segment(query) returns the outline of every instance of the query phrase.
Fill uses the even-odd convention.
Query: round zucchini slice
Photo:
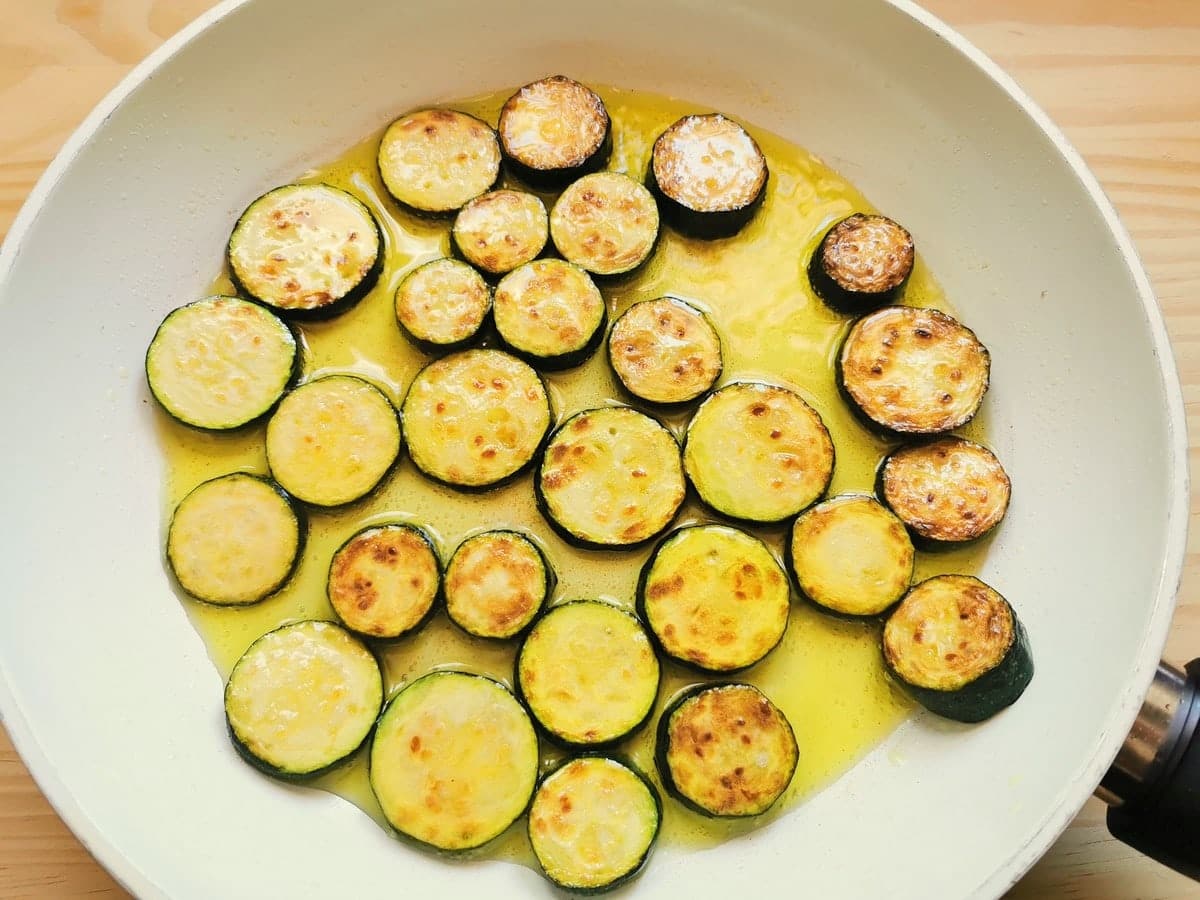
[[[790,724],[782,711],[753,685],[735,683],[715,685],[700,685],[685,692],[667,708],[660,719],[656,755],[664,786],[690,808],[710,817],[745,817],[763,814],[777,801],[791,782],[798,760],[798,747]]]
[[[519,649],[516,667],[517,685],[535,720],[551,738],[569,747],[598,747],[611,744],[631,734],[647,721],[657,697],[661,669],[649,637],[636,616],[606,602],[580,599],[554,607],[536,622]]]
[[[659,647],[671,658],[707,671],[730,672],[749,667],[764,658],[780,641],[788,624],[790,592],[785,572],[761,540],[737,529],[722,524],[684,527],[661,542],[643,569],[638,590],[639,609]]]
[[[836,311],[862,311],[893,302],[898,298],[914,267],[915,250],[912,236],[902,225],[882,215],[854,214],[833,226],[825,235],[813,255],[809,269],[810,282],[816,294]]]
[[[480,533],[465,540],[455,551],[446,569],[444,587],[448,615],[453,622],[469,634],[490,639],[506,639],[518,635],[532,622],[546,600],[554,582],[552,570],[540,549],[525,535],[513,531],[499,530]]]
[[[307,382],[285,396],[266,426],[266,455],[273,477],[294,497],[313,506],[334,507],[363,498],[377,486],[395,462],[401,449],[401,429],[395,410],[381,390],[357,377],[334,374]]]
[[[562,369],[580,364],[592,354],[600,342],[606,318],[606,303],[589,275],[578,266],[556,259],[542,259],[528,263],[507,274],[497,285],[494,302],[494,320],[501,339],[511,351],[543,369]]]
[[[378,168],[387,191],[404,206],[418,213],[441,215],[452,213],[471,199],[489,190],[498,181],[500,169],[500,150],[495,131],[484,122],[468,114],[448,109],[424,109],[403,116],[391,123],[382,137],[378,153]]]
[[[181,588],[191,596],[214,605],[241,606],[259,602],[282,587],[290,577],[298,561],[304,541],[304,523],[289,498],[273,481],[245,473],[235,473],[208,480],[192,490],[177,506],[169,526],[166,547],[166,559]]]
[[[483,676],[461,672],[435,671],[412,682],[391,699],[378,723],[370,752],[370,782],[386,820],[402,835],[442,850],[461,851],[481,846],[504,832],[527,808],[535,788],[539,761],[538,741],[532,722],[522,705],[502,684]]]
[[[936,309],[887,306],[857,321],[851,329],[837,358],[839,385],[854,409],[877,429],[900,434],[939,434],[963,426],[976,414],[989,384],[990,354],[973,332],[949,315]]]
[[[614,372],[624,387],[631,395],[651,403],[671,405],[689,402],[709,390],[720,376],[723,365],[721,342],[715,328],[703,313],[682,301],[669,296],[632,304],[615,322],[608,338],[608,357]]]
[[[584,548],[603,549],[635,546],[654,538],[670,525],[685,497],[685,485],[678,444],[662,423],[631,408],[613,406],[579,412],[567,420],[553,434],[542,457],[535,483],[540,508],[551,525],[567,540]]]
[[[224,703],[228,726],[234,745],[247,761],[270,774],[289,779],[307,778],[326,771],[355,753],[367,738],[379,714],[383,699],[383,679],[376,659],[362,642],[334,623],[310,620],[289,624],[268,633],[256,640],[236,663],[225,688]]]
[[[439,482],[465,489],[481,489],[495,485],[515,475],[531,464],[550,426],[552,416],[548,393],[538,374],[525,363],[501,351],[480,349],[460,352],[426,365],[413,380],[402,407],[410,457],[420,472]]]
[[[567,187],[551,209],[549,225],[551,237],[558,252],[567,260],[596,275],[607,276],[628,273],[642,264],[651,255],[657,240],[659,229],[659,214],[655,199],[645,187],[626,175],[615,172],[599,172],[584,176]]]
[[[908,589],[913,575],[915,554],[913,544],[902,522],[872,497],[860,495],[843,495],[824,502],[803,513],[793,525],[790,536],[789,561],[802,593],[821,609],[848,616],[872,616],[880,614],[899,600]]]
[[[719,389],[702,403],[688,427],[684,448],[684,465],[688,476],[703,501],[718,512],[742,520],[766,523],[778,522],[802,511],[823,495],[831,480],[834,464],[834,446],[820,415],[796,393],[779,386],[753,382],[738,382]]]
[[[368,637],[390,639],[412,632],[421,626],[432,612],[441,582],[440,566],[431,538],[421,528],[401,523],[364,528],[351,537],[333,554],[327,580],[327,594],[334,611],[348,629]]]
[[[883,656],[889,671],[921,705],[937,715],[963,722],[977,722],[988,718],[1017,701],[1033,677],[1033,663],[1027,635],[1014,610],[998,592],[973,576],[941,574],[918,584],[907,594],[885,623],[882,639]]]
[[[924,549],[939,549],[979,539],[994,529],[1005,516],[1011,496],[1011,480],[1001,464],[990,449],[953,435],[932,442],[905,446],[893,451],[884,461],[879,471],[878,492],[884,502],[908,528]]]
[[[568,77],[556,75],[523,86],[507,100],[501,110],[498,124],[501,146],[513,172],[528,183],[547,188],[560,186],[575,177],[604,168],[611,150],[611,122],[603,101],[594,91]]]
[[[272,411],[296,371],[299,356],[297,340],[288,326],[263,306],[234,297],[214,296],[188,304],[169,313],[159,326],[146,352],[145,367],[148,384],[154,398],[171,417],[186,425],[207,430],[230,430],[250,423]]]
[[[702,238],[726,237],[734,234],[749,222],[765,196],[768,177],[766,158],[757,144],[741,125],[720,114],[687,115],[669,126],[654,142],[647,181],[650,188],[660,200],[664,217],[683,233]]]
[[[507,189],[493,191],[472,199],[460,210],[454,222],[451,234],[456,250],[466,261],[489,274],[501,275],[535,259],[543,251],[548,239],[549,221],[545,206],[540,198],[530,193]]]
[[[228,241],[227,256],[234,279],[249,295],[284,314],[299,318],[321,318],[337,314],[364,295],[375,282],[382,264],[382,239],[379,227],[367,207],[351,194],[325,184],[293,184],[274,189],[252,202],[239,218]]]
[[[470,266],[458,260],[443,258],[422,264],[405,275],[395,294],[395,315],[401,330],[422,350],[433,352],[456,349],[473,340],[478,334],[492,306],[491,289],[480,274]]]
[[[528,826],[530,844],[545,876],[556,885],[567,890],[592,893],[610,890],[632,879],[642,868],[657,837],[661,820],[661,801],[654,787],[640,774],[615,759],[602,756],[573,758],[552,772],[539,785],[530,808]]]

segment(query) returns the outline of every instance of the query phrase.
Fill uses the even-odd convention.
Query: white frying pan
[[[758,0],[572,3],[256,0],[223,4],[168,43],[101,104],[51,166],[18,218],[0,257],[0,408],[0,489],[7,525],[0,550],[7,586],[0,598],[0,712],[36,779],[72,827],[129,889],[144,897],[545,896],[550,891],[532,871],[502,863],[451,865],[398,844],[357,810],[333,796],[279,787],[235,763],[222,730],[219,679],[167,583],[160,563],[161,463],[140,364],[146,343],[165,311],[198,295],[218,265],[231,220],[248,199],[379,127],[400,109],[520,83],[550,72],[693,99],[782,134],[822,155],[884,209],[899,211],[966,321],[986,340],[996,361],[990,404],[991,440],[1017,484],[1016,501],[981,574],[1015,600],[1033,639],[1038,673],[1023,700],[979,728],[953,730],[919,714],[837,782],[770,826],[707,853],[663,848],[630,895],[731,898],[750,888],[765,896],[926,898],[999,895],[1046,849],[1101,780],[1130,729],[1158,663],[1184,553],[1188,493],[1183,405],[1161,317],[1128,238],[1075,151],[1011,81],[947,28],[906,2]],[[1167,685],[1167,713],[1141,751],[1144,764],[1163,743],[1181,687]]]

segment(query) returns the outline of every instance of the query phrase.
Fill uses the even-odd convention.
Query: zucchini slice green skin
[[[334,611],[343,625],[353,632],[369,638],[391,640],[418,631],[433,614],[441,586],[440,564],[432,538],[421,527],[405,524],[386,524],[362,529],[351,537],[332,555],[327,581],[327,596]]]
[[[482,194],[466,203],[456,216],[451,232],[455,252],[464,260],[489,275],[502,275],[537,258],[545,249],[549,236],[549,218],[543,201],[536,195],[520,191],[503,189]]]
[[[289,781],[303,781],[327,772],[355,754],[371,733],[383,701],[383,680],[377,660],[362,642],[333,622],[309,620],[281,626],[256,640],[235,665],[225,688],[224,701],[228,731],[235,747],[245,760],[267,774]],[[314,743],[327,742],[320,752],[314,752]]]
[[[544,777],[536,791],[528,814],[529,841],[545,877],[558,887],[581,895],[607,892],[631,880],[642,870],[657,839],[662,817],[661,799],[653,784],[637,769],[611,757],[589,754],[567,760]]]
[[[480,847],[501,834],[527,810],[536,786],[539,761],[538,738],[528,712],[504,685],[485,676],[459,671],[434,671],[411,682],[391,699],[379,719],[370,750],[370,783],[386,819],[402,837],[439,850],[457,852]]]
[[[986,720],[1016,702],[1033,678],[1034,665],[1027,632],[1010,604],[998,592],[973,576],[943,575],[931,578],[914,587],[886,620],[882,638],[883,658],[888,671],[917,702],[937,715],[968,724]]]
[[[607,346],[609,363],[625,391],[635,398],[667,409],[678,408],[698,398],[712,387],[720,377],[723,367],[722,345],[717,331],[705,314],[684,301],[670,296],[634,303],[618,317],[609,333]]]
[[[226,253],[232,279],[239,290],[289,318],[300,320],[320,320],[338,315],[360,300],[375,284],[383,266],[384,244],[380,226],[364,203],[345,191],[325,184],[292,184],[278,187],[255,199],[241,214],[231,234]]]
[[[392,122],[381,139],[377,157],[378,168],[386,189],[402,207],[420,216],[443,217],[452,214],[473,198],[490,190],[499,180],[501,155],[496,133],[489,125],[473,116],[454,110],[434,108],[415,111]]]
[[[494,297],[494,320],[498,336],[510,352],[543,370],[559,370],[578,366],[591,357],[602,341],[607,319],[607,304],[590,276],[580,267],[560,259],[541,259],[525,264],[508,273],[497,285]]]
[[[650,636],[634,614],[608,603],[594,600],[575,600],[551,608],[534,623],[518,651],[515,669],[516,688],[545,735],[563,747],[598,749],[611,746],[639,730],[649,720],[657,699],[661,670]]]
[[[765,814],[786,790],[795,772],[799,753],[792,727],[783,712],[754,686],[738,682],[696,685],[677,696],[659,718],[655,757],[664,787],[683,804],[704,815],[715,818],[740,818]]]
[[[642,184],[621,173],[606,171],[584,176],[567,187],[555,203],[550,213],[549,226],[554,245],[563,258],[599,277],[612,277],[629,274],[644,264],[653,253],[659,237],[659,211],[654,197]]]
[[[603,101],[593,90],[565,76],[555,75],[523,86],[506,101],[500,112],[498,127],[500,142],[508,168],[518,178],[533,187],[546,190],[556,189],[583,175],[601,170],[607,162],[612,148],[611,120]]]
[[[397,323],[402,333],[425,353],[436,354],[460,349],[474,342],[484,329],[492,310],[492,290],[477,270],[459,260],[440,258],[420,265],[405,276],[396,290],[394,305]]]
[[[884,216],[858,213],[838,222],[825,234],[812,256],[809,268],[810,283],[815,293],[833,309],[842,312],[860,312],[898,301],[915,265],[915,250],[912,236],[903,226]]]
[[[662,541],[641,570],[637,592],[638,611],[662,653],[680,663],[705,672],[731,673],[745,669],[762,660],[781,641],[789,619],[790,593],[787,574],[761,540],[738,529],[723,525],[700,525],[681,528]]]
[[[468,634],[491,640],[504,640],[517,637],[526,631],[541,610],[556,584],[556,576],[542,549],[524,533],[508,530],[493,530],[474,535],[463,541],[455,551],[446,568],[443,587],[448,617],[453,623]]]

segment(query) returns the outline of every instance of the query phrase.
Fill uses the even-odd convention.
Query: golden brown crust
[[[755,203],[765,188],[767,177],[766,161],[758,145],[742,126],[718,113],[704,115],[688,115],[676,121],[656,139],[652,153],[652,174],[655,183],[664,196],[690,210],[697,212],[720,212],[743,209]]]
[[[717,332],[703,314],[684,302],[667,296],[632,305],[615,323],[610,334],[608,346],[610,363],[621,382],[633,395],[655,403],[682,403],[696,398],[712,387],[722,370],[722,348]]]
[[[840,290],[854,294],[886,294],[899,288],[911,274],[915,260],[914,242],[910,233],[895,221],[880,215],[854,214],[833,227],[822,241],[818,251],[823,272]]]
[[[437,593],[440,575],[438,561],[427,539],[414,528],[398,525],[387,525],[365,530],[354,536],[336,552],[331,562],[328,584],[328,595],[335,612],[350,629],[370,636],[388,638],[404,634],[422,622],[432,606]]]
[[[500,112],[498,128],[504,152],[512,159],[535,171],[551,171],[577,168],[583,165],[602,148],[609,131],[609,116],[602,100],[595,92],[580,83],[561,75],[555,75],[523,86],[506,101]]]

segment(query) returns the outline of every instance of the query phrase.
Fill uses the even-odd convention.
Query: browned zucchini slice
[[[355,534],[333,554],[327,580],[327,594],[335,613],[350,630],[369,637],[391,639],[414,631],[426,621],[433,609],[441,581],[440,565],[431,538],[420,528],[403,524],[388,524],[364,529]]]
[[[891,219],[881,215],[854,214],[833,226],[825,235],[813,255],[809,270],[810,281],[814,291],[834,309],[845,311],[860,311],[893,302],[898,298],[914,267],[915,251],[912,236],[904,227]]]
[[[550,232],[556,249],[567,260],[596,275],[609,276],[627,273],[641,265],[652,254],[659,232],[659,212],[654,198],[645,187],[626,175],[615,172],[598,172],[581,178],[570,185],[560,196],[550,212]]]
[[[455,219],[451,234],[457,252],[469,263],[490,274],[504,274],[536,258],[547,244],[549,223],[545,206],[539,197],[525,192],[504,189],[493,191],[474,198],[462,207]]]
[[[554,574],[543,553],[534,542],[520,532],[497,530],[477,534],[463,541],[455,551],[445,571],[444,588],[447,612],[451,620],[469,634],[490,639],[511,638],[522,632],[540,611],[554,584]]]
[[[514,174],[531,184],[547,188],[559,186],[578,176],[601,169],[607,160],[612,147],[610,118],[602,100],[593,90],[565,76],[555,75],[523,86],[507,100],[500,112],[498,129],[504,154]]]
[[[436,352],[459,348],[477,336],[492,308],[492,291],[481,275],[470,266],[458,260],[443,258],[422,264],[407,274],[397,289],[394,300],[396,318],[401,330],[423,350]]]
[[[669,405],[690,402],[711,388],[721,374],[723,362],[720,338],[708,317],[691,305],[673,297],[662,297],[633,304],[615,322],[608,338],[608,357],[614,372],[626,390],[635,397],[652,403]]]
[[[588,274],[571,263],[556,259],[541,259],[523,265],[506,275],[497,286],[494,301],[494,319],[497,331],[504,343],[512,352],[543,369],[560,369],[579,365],[595,351],[602,337],[607,314],[604,298]]]

